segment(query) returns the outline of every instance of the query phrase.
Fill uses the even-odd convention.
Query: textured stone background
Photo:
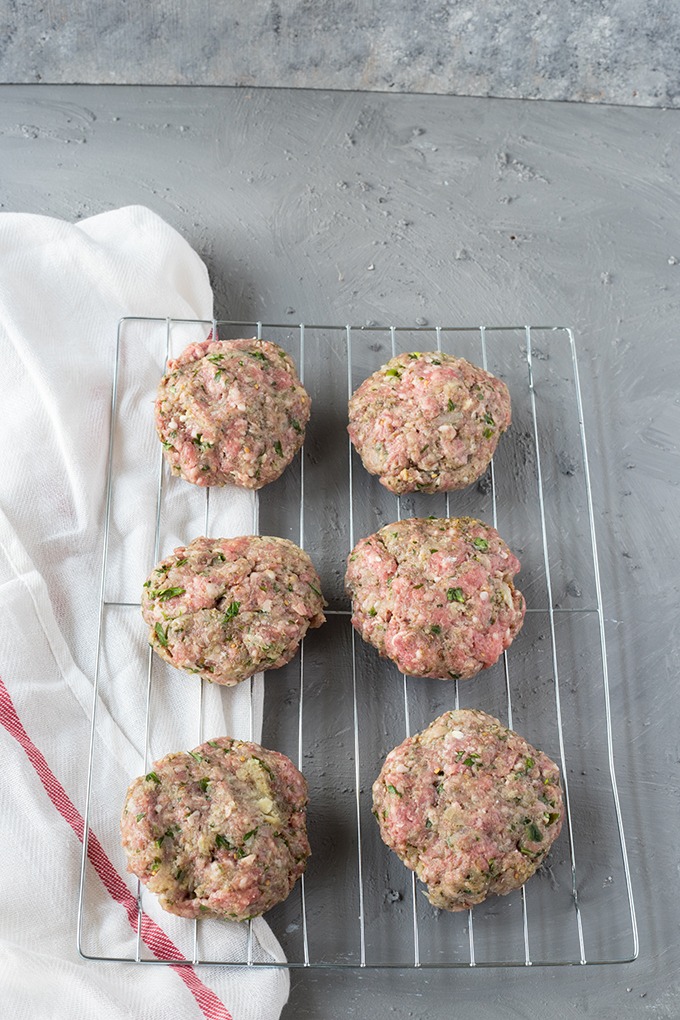
[[[0,4],[0,82],[237,85],[411,92],[578,101],[668,107],[680,106],[680,5],[674,0],[515,0],[449,0],[207,0],[153,0],[139,4],[86,0],[6,0]]]
[[[587,424],[605,611],[616,761],[641,937],[641,956],[633,965],[602,967],[368,971],[296,970],[283,1020],[674,1020],[680,1016],[680,875],[677,849],[680,842],[679,549],[680,415],[680,112],[577,104],[252,89],[7,86],[0,90],[0,202],[5,209],[76,219],[129,203],[147,204],[182,233],[209,266],[218,316],[279,322],[477,323],[568,322],[576,331]],[[601,709],[584,719],[590,790],[603,797],[603,812],[579,813],[578,851],[584,914],[605,892],[595,863],[601,832],[604,858],[612,854],[612,831],[605,827],[607,778],[596,765],[604,744]],[[318,744],[337,717],[343,674],[334,671],[305,695],[305,752],[316,750],[316,769],[354,767],[333,742]],[[344,852],[341,800],[323,818],[313,854],[337,862]],[[491,674],[460,694],[491,711],[494,683]],[[28,993],[21,967],[3,971],[2,1001],[14,987]],[[268,703],[266,743],[277,747],[281,729],[275,701]],[[538,934],[551,921],[531,915],[531,954],[548,952]],[[31,1020],[71,1020],[57,1005],[49,1013],[32,1008]],[[289,685],[272,684],[266,697],[287,698]],[[609,908],[605,921],[618,933],[621,914]],[[1,1020],[28,1020],[26,1009],[17,1018],[0,1005]],[[612,903],[625,895],[615,871]],[[84,980],[94,964],[72,962]],[[586,950],[593,953],[591,930],[586,919]],[[395,932],[408,940],[412,930],[404,924]],[[87,666],[94,666],[95,633]],[[122,979],[135,981],[131,966]]]

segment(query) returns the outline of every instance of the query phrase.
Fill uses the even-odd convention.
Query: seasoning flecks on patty
[[[383,840],[427,886],[427,897],[434,906],[453,911],[467,909],[483,901],[489,894],[505,894],[520,887],[539,867],[562,828],[564,809],[559,771],[555,763],[493,717],[475,709],[446,712],[420,733],[409,738],[388,754],[373,788],[373,807]]]
[[[279,477],[302,445],[311,407],[310,398],[301,384],[291,357],[276,343],[254,339],[212,340],[190,344],[177,359],[171,360],[159,386],[155,407],[156,428],[172,473],[200,486],[220,486],[231,484],[256,490]]]
[[[496,662],[521,628],[525,610],[524,598],[512,582],[521,565],[495,529],[473,518],[411,518],[388,525],[358,543],[349,555],[345,586],[352,600],[352,623],[364,639],[397,664],[401,672],[408,675],[446,679],[467,679]]]
[[[292,542],[278,537],[244,536],[229,539],[199,537],[159,562],[143,585],[142,615],[149,628],[149,643],[162,658],[178,668],[230,687],[262,670],[278,668],[291,660],[308,629],[321,626],[325,621],[319,577],[308,555]]]
[[[349,435],[368,472],[379,476],[381,483],[396,494],[418,491],[431,493],[464,488],[480,477],[490,463],[500,436],[511,424],[510,396],[505,384],[490,373],[463,359],[439,352],[412,352],[396,356],[361,384],[349,400]]]
[[[155,763],[149,773],[134,780],[128,789],[121,820],[122,843],[128,857],[128,869],[156,894],[164,910],[186,917],[215,916],[242,921],[260,915],[288,896],[297,878],[303,873],[310,850],[306,832],[307,783],[288,757],[255,744],[220,736],[201,745],[192,751],[172,753]]]

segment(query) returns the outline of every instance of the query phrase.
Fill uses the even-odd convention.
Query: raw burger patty
[[[156,428],[173,473],[200,486],[219,486],[230,484],[257,489],[278,478],[302,445],[311,407],[310,399],[300,382],[293,361],[285,351],[275,343],[253,339],[191,343],[178,358],[169,362],[167,372],[161,381],[155,407]]]
[[[164,910],[189,918],[211,915],[241,920],[260,915],[287,897],[303,870],[310,852],[306,831],[307,782],[286,756],[255,744],[223,737],[204,743],[192,751],[171,753],[154,764],[151,772],[134,780],[128,790],[121,820],[122,843],[128,858],[128,869],[156,894]]]
[[[171,665],[230,687],[261,670],[278,668],[291,660],[308,629],[321,626],[325,621],[319,577],[306,553],[288,540],[275,537],[245,536],[231,539],[198,537],[160,562],[143,585],[142,614],[150,629],[149,640],[155,651]]]
[[[505,894],[521,886],[538,869],[561,830],[564,812],[559,770],[549,758],[491,716],[473,709],[445,712],[424,731],[408,739],[389,753],[373,788],[373,804],[383,840],[428,887],[426,895],[433,906],[454,911],[473,907],[491,894]]]
[[[484,473],[494,453],[499,437],[511,424],[510,396],[506,385],[489,373],[463,359],[439,352],[413,352],[398,355],[362,383],[349,400],[349,435],[368,472],[379,476],[381,483],[395,493],[431,492],[465,488]]]
[[[521,564],[494,529],[475,519],[466,517],[446,519],[413,518],[389,525],[358,543],[349,556],[345,587],[352,600],[352,622],[363,638],[396,663],[403,674],[425,677],[467,679],[496,662],[522,626],[525,609],[524,597],[514,588],[513,579]]]

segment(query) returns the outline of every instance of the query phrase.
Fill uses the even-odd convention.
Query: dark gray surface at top
[[[675,1018],[680,1007],[677,854],[678,829],[677,552],[680,411],[678,113],[671,112],[465,99],[247,90],[4,87],[0,117],[1,208],[77,218],[129,203],[146,203],[180,230],[209,264],[219,317],[272,321],[485,324],[567,323],[577,330],[588,425],[612,684],[616,759],[640,927],[641,955],[635,964],[593,969],[374,973],[293,973],[291,999],[283,1016],[304,1018],[464,1016],[470,1020],[503,1017]]]
[[[502,0],[442,0],[433,4],[409,0],[269,0],[265,3],[159,0],[141,5],[94,3],[84,0],[57,0],[47,5],[37,0],[13,0],[0,15],[0,82],[232,85],[366,90],[579,101],[648,106],[680,106],[680,12],[673,0],[583,0],[506,3]]]

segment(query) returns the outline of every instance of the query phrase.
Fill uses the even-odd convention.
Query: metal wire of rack
[[[178,965],[204,963],[232,966],[347,967],[455,967],[557,966],[629,962],[638,956],[639,945],[631,876],[616,777],[604,611],[583,403],[574,333],[567,326],[431,327],[276,324],[127,317],[119,323],[113,376],[98,641],[94,675],[86,808],[78,914],[78,950],[87,959]],[[549,647],[542,659],[514,661],[515,646],[505,653],[492,681],[464,685],[467,700],[489,698],[497,715],[501,676],[507,724],[512,728],[518,712],[552,737],[563,778],[567,822],[559,841],[564,857],[558,873],[507,898],[508,910],[468,911],[462,929],[458,915],[443,915],[424,904],[415,875],[406,871],[376,839],[366,792],[383,751],[415,731],[414,718],[429,722],[443,698],[445,707],[461,706],[460,684],[394,676],[394,667],[370,658],[351,626],[338,571],[330,571],[334,548],[352,549],[358,532],[369,533],[373,522],[424,514],[425,506],[451,517],[454,496],[395,498],[366,476],[348,440],[344,442],[345,477],[338,479],[341,442],[327,476],[315,476],[321,458],[305,449],[273,500],[265,493],[253,501],[252,532],[258,533],[263,515],[328,566],[321,579],[331,579],[327,616],[333,628],[326,662],[323,641],[315,635],[311,655],[302,641],[299,658],[281,671],[296,689],[294,705],[277,699],[281,684],[269,677],[265,704],[273,703],[272,722],[264,726],[303,770],[313,768],[308,718],[322,719],[313,705],[329,660],[339,664],[348,718],[321,722],[349,734],[336,750],[350,762],[345,770],[337,764],[337,783],[346,780],[343,821],[355,825],[351,839],[339,839],[343,885],[336,889],[338,856],[321,823],[318,833],[332,860],[304,876],[285,904],[267,915],[288,957],[285,964],[253,959],[253,922],[249,922],[244,959],[207,958],[199,949],[200,920],[193,923],[193,949],[182,959],[143,956],[142,889],[137,882],[138,925],[128,956],[90,948],[95,921],[87,915],[92,880],[87,867],[92,814],[102,797],[97,788],[97,718],[104,701],[115,716],[116,708],[104,679],[107,613],[139,609],[139,601],[108,598],[111,544],[126,538],[112,535],[112,503],[122,422],[121,361],[127,328],[132,324],[164,338],[163,365],[170,355],[173,331],[206,327],[216,335],[271,335],[295,356],[303,383],[327,398],[334,392],[338,410],[359,382],[383,360],[426,339],[440,351],[453,342],[458,352],[519,384],[523,372],[523,468],[512,458],[490,464],[487,486],[479,486],[462,512],[481,504],[495,528],[519,475],[536,492],[504,523],[521,535],[522,524],[531,530],[533,574],[526,619],[535,621],[530,649]],[[558,604],[557,595],[576,549],[593,605]],[[604,856],[597,840],[584,838],[578,810],[602,812],[607,801],[616,838]],[[153,564],[159,560],[169,479],[160,448],[156,453]],[[146,653],[143,769],[149,768],[155,658],[150,647]],[[376,670],[401,706],[401,723],[386,723],[371,699]],[[605,724],[596,792],[578,776],[584,730],[590,757]],[[333,804],[341,799],[322,768],[310,783],[310,813],[314,811],[315,795]],[[526,689],[525,675],[536,677],[541,661],[552,690],[552,717],[541,689]],[[564,485],[555,466],[562,456],[571,457],[563,474],[580,478],[580,496],[564,499]],[[329,940],[322,926],[329,901],[335,903],[344,932]],[[568,455],[545,442],[566,422],[572,444]],[[344,504],[337,526],[325,522],[324,492]],[[203,742],[203,682],[196,684],[197,743]],[[574,660],[581,660],[580,672],[598,677],[584,693],[584,684],[573,682]],[[204,491],[203,534],[211,534],[210,489]],[[254,738],[253,679],[250,682],[249,733],[238,736]],[[323,428],[315,440],[321,451],[330,433]],[[506,952],[507,937],[514,937],[519,950]],[[570,581],[566,588],[579,600],[583,593]],[[544,422],[558,404],[560,421]],[[591,843],[598,843],[599,862],[596,867]],[[330,424],[345,427],[339,413]],[[383,887],[374,876],[385,869]],[[576,518],[574,535],[565,524]],[[346,916],[337,904],[346,898]],[[150,394],[157,378],[149,374]]]

